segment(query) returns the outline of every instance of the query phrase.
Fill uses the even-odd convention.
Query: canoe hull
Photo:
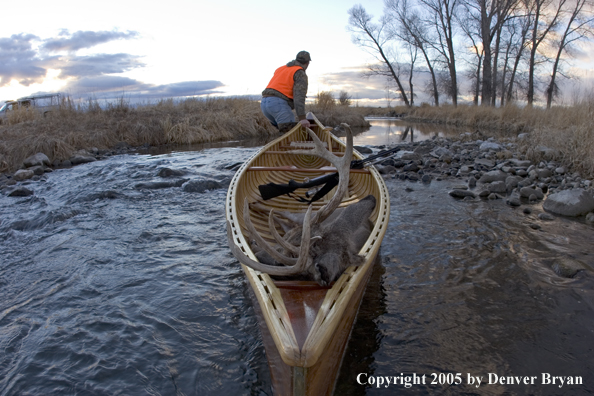
[[[383,180],[374,167],[364,170],[352,171],[349,180],[349,189],[340,206],[352,205],[371,193],[376,199],[376,207],[370,218],[373,224],[372,232],[359,254],[364,257],[364,265],[349,267],[331,287],[321,287],[314,282],[274,280],[268,275],[241,265],[249,283],[270,368],[275,395],[288,395],[295,396],[332,394],[356,315],[375,262],[389,219],[389,197]],[[249,244],[249,234],[243,221],[244,199],[250,203],[250,216],[258,232],[266,239],[272,240],[268,229],[266,210],[274,209],[276,213],[281,210],[302,214],[308,206],[284,196],[262,201],[257,185],[268,183],[287,183],[289,179],[300,180],[306,177],[311,178],[329,173],[328,163],[310,155],[295,155],[288,153],[296,145],[307,145],[307,133],[298,125],[291,131],[264,147],[240,168],[231,183],[227,197],[226,212],[231,239],[251,260],[257,260]],[[314,131],[334,154],[341,155],[345,148],[344,143],[332,135],[313,116]],[[313,203],[315,210],[319,209],[325,201]],[[354,159],[362,159],[361,154],[354,152]],[[325,199],[330,199],[332,192]]]
[[[260,307],[252,289],[250,293],[256,312],[272,380],[272,387],[275,395],[302,396],[332,395],[339,375],[341,365],[365,290],[374,266],[369,266],[360,285],[350,298],[348,306],[338,325],[331,341],[328,345],[324,356],[314,366],[307,368],[296,366],[291,366],[283,362],[265,321]]]

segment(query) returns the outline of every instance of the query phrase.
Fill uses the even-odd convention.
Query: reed
[[[446,105],[438,107],[423,106],[410,110],[405,119],[413,121],[441,123],[449,125],[462,126],[479,131],[485,136],[514,137],[521,133],[528,133],[527,138],[522,141],[521,150],[531,161],[538,161],[546,159],[553,159],[570,166],[572,171],[578,171],[583,177],[594,178],[594,133],[592,129],[592,121],[594,114],[594,98],[587,98],[577,102],[572,106],[560,106],[547,109],[536,107],[522,107],[512,104],[499,108],[484,106],[470,106],[460,105],[456,107]],[[546,148],[551,150],[542,150]]]
[[[38,152],[44,152],[51,160],[65,160],[78,150],[92,148],[109,149],[122,141],[133,147],[145,145],[190,144],[277,135],[277,131],[261,113],[258,101],[242,98],[216,98],[179,100],[167,99],[141,106],[131,106],[125,97],[101,107],[96,99],[90,98],[84,103],[77,103],[65,96],[59,110],[45,116],[25,109],[14,111],[0,127],[0,172],[15,171],[25,158]],[[594,97],[576,101],[573,106],[545,109],[534,107],[520,107],[512,104],[499,108],[486,106],[448,105],[437,107],[422,105],[411,109],[405,107],[379,108],[346,106],[338,104],[324,92],[319,101],[307,106],[325,125],[332,126],[345,122],[355,128],[370,127],[364,116],[388,116],[401,115],[411,121],[461,126],[479,131],[483,136],[514,137],[523,132],[529,133],[521,148],[528,158],[538,161],[553,153],[553,157],[589,178],[594,178],[594,138],[591,124],[594,114]],[[545,152],[541,147],[553,149]]]
[[[154,104],[134,107],[124,99],[102,106],[93,98],[84,103],[75,104],[70,98],[66,97],[58,110],[43,116],[35,112],[14,111],[0,127],[0,172],[15,171],[26,157],[42,151],[49,157],[50,161],[67,159],[76,151],[89,148],[110,149],[120,142],[124,142],[134,147],[145,145],[156,146],[170,144],[192,144],[264,136],[274,136],[278,133],[261,113],[258,102],[243,98],[189,99],[181,101],[163,100]]]

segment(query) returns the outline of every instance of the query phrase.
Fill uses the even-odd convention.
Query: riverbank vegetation
[[[95,100],[76,105],[67,97],[60,109],[46,116],[24,110],[14,111],[0,127],[0,172],[16,171],[25,158],[38,152],[46,154],[51,161],[67,159],[78,150],[94,148],[109,149],[121,142],[133,147],[146,146],[178,145],[263,137],[271,138],[279,134],[261,113],[258,101],[242,98],[219,98],[175,100],[164,100],[152,105],[132,106],[123,99],[101,107]],[[307,106],[325,125],[334,126],[344,122],[359,128],[369,126],[364,116],[401,116],[406,120],[417,122],[446,124],[476,131],[483,140],[489,136],[514,137],[521,133],[529,133],[523,141],[523,150],[530,159],[537,160],[548,156],[567,164],[587,177],[594,177],[594,132],[590,124],[594,116],[594,99],[586,99],[570,107],[553,107],[548,109],[510,105],[499,108],[484,106],[457,105],[382,108],[360,107],[333,99],[331,93],[320,93],[314,102]]]

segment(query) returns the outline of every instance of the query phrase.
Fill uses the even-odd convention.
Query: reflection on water
[[[221,147],[155,155],[124,155],[55,172],[27,185],[36,195],[17,199],[0,194],[0,395],[112,395],[272,395],[271,380],[246,280],[227,246],[224,219],[225,183],[233,174],[232,165],[248,158],[257,148]],[[555,260],[568,257],[592,268],[592,227],[573,219],[558,218],[548,223],[537,218],[543,207],[534,204],[530,216],[499,201],[458,201],[447,194],[457,180],[434,181],[428,185],[388,179],[392,214],[377,263],[347,349],[336,395],[372,395],[581,395],[594,393],[594,284],[591,270],[582,271],[573,279],[560,278],[550,267]],[[381,388],[356,383],[360,372],[373,376],[426,375],[428,381],[432,373],[462,373],[465,383],[468,376],[533,376],[550,375],[582,377],[583,385],[524,385],[484,384],[477,387],[423,384],[408,388],[393,386]],[[185,192],[180,187],[149,189],[138,187],[162,180],[157,173],[166,167],[183,171],[182,178],[219,180],[222,188],[202,193]],[[538,222],[540,230],[529,227]]]
[[[397,118],[366,118],[371,125],[370,129],[356,135],[354,139],[354,144],[363,146],[367,145],[374,146],[378,146],[383,145],[390,146],[405,142],[416,142],[430,139],[436,136],[442,137],[456,135],[464,132],[459,129],[455,129],[444,125],[430,124],[416,124],[403,121]]]

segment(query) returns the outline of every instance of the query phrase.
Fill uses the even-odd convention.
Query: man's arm
[[[307,93],[308,87],[308,78],[304,70],[298,70],[294,75],[293,99],[296,113],[299,120],[306,120],[305,101]]]

